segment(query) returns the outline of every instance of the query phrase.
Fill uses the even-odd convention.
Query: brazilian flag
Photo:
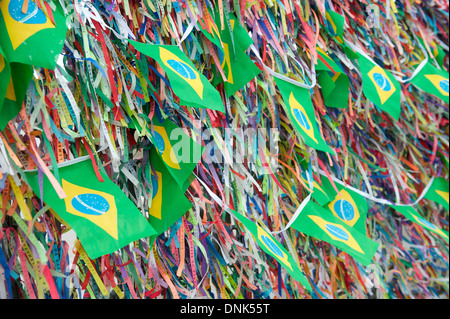
[[[449,233],[439,228],[422,217],[419,213],[415,211],[415,209],[410,206],[398,206],[390,205],[390,206],[403,215],[410,221],[418,224],[424,228],[435,233],[439,235],[443,238],[449,243]]]
[[[67,30],[64,13],[58,1],[52,1],[56,8],[53,12],[46,1],[40,1],[41,7],[36,4],[36,0],[2,0],[0,4],[0,45],[2,48],[5,56],[10,63],[17,62],[49,69],[54,69],[64,44]]]
[[[148,181],[151,181],[152,191],[151,199],[152,199],[149,211],[149,221],[156,231],[158,235],[164,232],[188,211],[193,206],[184,194],[188,187],[184,186],[182,189],[174,179],[159,155],[155,148],[152,147],[150,151],[150,160],[153,170],[149,168],[149,166],[146,167],[146,177]]]
[[[325,25],[328,32],[339,44],[344,44],[343,37],[344,28],[345,22],[345,18],[341,15],[331,10],[326,10],[325,17]]]
[[[411,81],[412,84],[420,89],[425,92],[433,95],[439,98],[449,104],[449,73],[443,70],[440,70],[435,67],[428,61],[424,66],[416,75]]]
[[[246,31],[240,24],[238,19],[231,13],[229,13],[231,31],[226,27],[219,32],[223,48],[219,47],[219,59],[227,80],[224,84],[225,91],[228,97],[232,96],[235,92],[239,90],[258,75],[261,71],[248,56],[245,51],[253,42]],[[221,82],[222,78],[218,70],[215,70],[214,84]],[[215,21],[216,25],[220,25],[219,15],[217,12]],[[234,39],[234,51],[233,49],[233,45],[232,36]],[[202,30],[204,34],[206,32]]]
[[[366,222],[368,210],[367,202],[365,198],[357,193],[336,183],[336,187],[339,191],[339,193],[336,192],[331,183],[325,176],[322,176],[322,182],[324,190],[332,200],[323,207],[328,210],[337,218],[342,222],[351,227],[364,234],[366,234]]]
[[[373,257],[379,246],[379,244],[369,238],[364,234],[349,226],[340,219],[336,217],[330,212],[310,200],[299,216],[291,226],[300,232],[331,244],[346,252],[365,266],[370,264]]]
[[[445,156],[442,152],[439,152],[440,158],[441,156],[441,161],[444,162],[444,163],[447,168],[448,170],[449,168],[449,163],[450,165],[449,158]]]
[[[13,89],[13,85],[10,65],[6,60],[4,57],[3,52],[0,46],[0,110],[1,112],[3,106],[4,100],[6,96],[11,97],[12,95]],[[0,129],[4,129],[3,120],[1,120],[1,121],[1,125]],[[6,120],[5,125],[7,122]]]
[[[190,176],[202,156],[202,146],[193,140],[179,127],[170,120],[166,119],[161,123],[157,118],[153,125],[153,130],[151,133],[151,139],[157,151],[164,163],[167,169],[181,188],[185,182],[190,184]]]
[[[292,84],[278,78],[274,77],[276,83],[280,91],[287,108],[287,112],[292,123],[295,129],[303,138],[307,145],[318,150],[334,154],[334,152],[323,139],[320,134],[319,128],[315,119],[315,112],[313,107],[309,90]]]
[[[43,176],[42,197],[38,173],[34,171],[25,173],[28,183],[36,195],[52,208],[59,216],[73,228],[88,255],[92,259],[111,253],[138,239],[156,234],[156,231],[128,197],[124,194],[118,186],[109,179],[107,175],[100,171],[103,182],[98,179],[90,161],[86,160],[74,164],[58,168],[62,188],[66,194],[66,198],[60,199],[47,177]]]
[[[401,111],[400,101],[401,97],[401,88],[400,84],[389,71],[382,68],[362,55],[358,53],[359,59],[358,57],[359,68],[362,75],[362,79],[363,91],[366,97],[374,103],[377,107],[391,115],[394,119],[398,121]]]
[[[430,49],[432,50],[432,54],[433,56],[441,67],[444,68],[444,61],[446,54],[442,47],[438,45],[435,41],[432,41],[430,44]]]
[[[0,130],[3,130],[7,125],[7,123],[19,113],[29,84],[32,77],[33,71],[31,66],[19,63],[8,63],[0,46],[0,126]]]
[[[331,199],[329,197],[326,190],[324,190],[322,186],[313,179],[310,181],[312,182],[312,186],[313,188],[311,197],[316,200],[318,204],[322,206],[330,202]],[[301,172],[300,177],[304,183],[309,187],[307,188],[311,187],[309,185],[308,177],[306,172]]]
[[[173,91],[180,99],[180,103],[185,106],[204,108],[224,112],[224,106],[219,93],[209,82],[207,78],[197,70],[190,60],[177,46],[171,45],[157,45],[141,43],[131,40],[128,41],[140,52],[156,60],[166,73]]]
[[[433,40],[429,42],[428,43],[429,47],[431,51],[432,56],[433,56],[441,67],[444,68],[444,61],[446,54],[444,50],[434,41]],[[418,40],[425,48],[425,43],[422,38],[418,38]]]
[[[434,178],[433,183],[425,195],[424,198],[435,202],[439,204],[444,207],[445,207],[446,210],[449,210],[449,183],[446,179],[442,178]]]
[[[324,51],[318,47],[316,48],[318,55],[316,69],[318,71],[318,81],[321,87],[321,91],[323,96],[325,105],[330,107],[343,108],[347,108],[349,89],[349,79],[348,77],[337,63]]]
[[[285,268],[292,277],[299,282],[310,291],[313,291],[308,281],[298,266],[295,260],[279,242],[270,234],[261,227],[244,216],[233,210],[227,209],[232,212],[234,217],[246,227],[253,236],[262,250],[277,260],[283,268]]]

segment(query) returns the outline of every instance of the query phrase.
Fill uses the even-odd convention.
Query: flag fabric
[[[439,152],[440,157],[442,161],[443,163],[444,161],[444,163],[448,170],[450,167],[449,168],[450,161],[449,163],[449,158],[444,155],[443,153]]]
[[[31,66],[19,63],[9,63],[0,47],[0,126],[0,130],[2,130],[6,127],[7,123],[19,113],[29,85],[33,72],[33,70]]]
[[[247,31],[241,26],[239,21],[233,13],[227,11],[224,6],[223,16],[224,20],[224,29],[231,30],[228,34],[230,36],[230,41],[235,43],[235,45],[239,45],[242,49],[247,49],[253,42],[252,38],[249,36]],[[222,41],[221,37],[223,33],[221,26],[219,7],[216,7],[214,11],[214,20],[210,19],[211,33],[204,27],[199,23],[197,24],[202,33],[212,42],[218,47],[222,48]],[[212,16],[208,8],[209,17]],[[231,23],[228,27],[228,20]],[[233,51],[232,46],[231,47],[231,51]],[[228,12],[228,15],[225,13]],[[231,40],[232,36],[233,40]]]
[[[9,63],[5,60],[3,53],[0,46],[0,111],[2,110],[3,102],[6,95],[11,96],[12,87],[12,83],[11,70]]]
[[[358,53],[359,58],[358,59],[359,66],[362,76],[362,83],[364,95],[378,107],[392,116],[396,120],[398,121],[401,111],[400,101],[401,97],[401,88],[400,84],[389,71],[382,68],[362,55]]]
[[[449,73],[443,70],[440,70],[435,67],[428,61],[424,66],[416,75],[411,81],[412,84],[420,89],[425,92],[433,95],[448,103],[449,103]]]
[[[211,31],[208,31],[206,27],[198,22],[197,21],[197,26],[204,36],[214,44],[220,48],[222,47],[222,42],[220,38],[220,32],[215,24],[211,18],[209,18],[208,21],[210,23]],[[205,18],[205,17],[206,16],[202,17]]]
[[[231,13],[229,13],[231,33],[227,27],[220,31],[220,38],[224,48],[218,47],[219,54],[218,55],[222,68],[227,79],[227,82],[224,82],[224,86],[227,96],[230,97],[258,75],[261,71],[248,56],[245,51],[253,42],[247,33],[242,27],[236,17]],[[221,76],[216,68],[214,80],[216,79],[214,83],[222,82]],[[216,24],[220,26],[219,14],[216,14]],[[233,48],[232,36],[234,39],[234,51]]]
[[[206,77],[198,71],[190,60],[177,46],[171,45],[157,45],[141,43],[131,40],[128,41],[140,52],[154,59],[166,73],[173,91],[180,99],[180,103],[186,106],[204,108],[224,112],[224,107],[219,92],[211,85]]]
[[[430,42],[427,42],[429,48],[431,52],[430,52],[432,56],[438,63],[443,69],[444,67],[444,61],[446,54],[442,47],[438,45],[435,41],[431,40]],[[421,45],[425,47],[425,43],[423,39],[419,37],[418,40],[421,44]]]
[[[317,47],[318,58],[316,68],[318,72],[318,81],[321,87],[321,91],[323,96],[325,105],[330,107],[343,108],[347,108],[349,91],[349,79],[340,66],[324,51],[321,48]]]
[[[424,198],[435,202],[441,205],[447,210],[449,210],[449,182],[443,178],[434,178],[433,183],[425,195]]]
[[[243,49],[247,49],[250,45],[254,43],[252,39],[249,35],[247,31],[241,26],[240,22],[233,13],[229,12],[229,16],[230,24],[232,31],[232,35],[234,39],[235,44],[239,46]],[[216,23],[219,27],[220,23],[220,19],[217,19],[221,15],[216,13]],[[228,29],[228,27],[224,25],[224,29]],[[227,23],[226,21],[223,23]]]
[[[438,45],[435,41],[432,41],[430,44],[430,49],[432,50],[432,54],[433,56],[441,67],[444,68],[444,61],[446,54],[442,47]]]
[[[157,118],[153,124],[153,131],[150,132],[151,137],[150,137],[157,151],[169,172],[182,189],[184,182],[189,182],[188,176],[189,177],[199,161],[202,155],[202,146],[189,137],[183,130],[168,119],[163,120],[162,124]]]
[[[351,60],[354,60],[359,58],[359,56],[350,46],[345,43],[341,45],[341,46],[347,58]]]
[[[415,209],[410,206],[398,206],[390,205],[390,206],[403,215],[410,221],[418,224],[424,228],[435,233],[439,235],[447,241],[448,244],[449,240],[449,233],[439,228],[422,217]]]
[[[313,191],[311,197],[316,200],[318,204],[322,206],[330,202],[331,200],[328,195],[326,191],[319,184],[318,182],[313,179],[312,180]],[[309,187],[309,184],[307,176],[307,172],[301,172],[300,176],[305,184]]]
[[[303,138],[306,144],[311,147],[324,152],[334,153],[333,151],[321,137],[318,125],[315,119],[315,111],[313,107],[309,90],[292,84],[278,78],[274,77],[276,83],[280,91],[285,104],[286,104],[288,115],[295,129]]]
[[[41,8],[36,4],[36,0],[2,0],[0,4],[0,39],[0,45],[4,52],[5,56],[10,63],[17,62],[49,69],[54,69],[64,44],[67,28],[63,11],[58,1],[53,2],[56,8],[53,12],[47,2],[41,1]],[[22,12],[26,8],[26,13]]]
[[[337,218],[342,222],[351,227],[364,234],[366,234],[366,222],[368,210],[368,207],[366,199],[357,193],[335,182],[336,187],[339,191],[339,193],[336,192],[331,183],[326,176],[322,176],[322,187],[332,200],[323,207],[328,210]]]
[[[311,291],[312,289],[307,279],[298,266],[295,260],[279,242],[270,234],[261,227],[246,217],[235,211],[230,209],[227,209],[232,212],[234,217],[246,227],[253,236],[262,250],[277,260],[283,268],[285,268],[292,277],[294,279],[301,283],[304,287]]]
[[[90,161],[86,160],[74,164],[58,168],[61,185],[67,196],[61,200],[46,176],[40,182],[38,172],[27,172],[26,176],[28,183],[38,197],[51,207],[63,220],[73,228],[88,255],[92,259],[111,253],[138,239],[149,236],[154,235],[156,231],[128,197],[122,192],[120,188],[109,179],[107,175],[100,171],[103,182],[98,179]],[[42,181],[42,188],[39,187]],[[41,189],[43,193],[41,198]]]
[[[349,226],[324,208],[311,201],[309,201],[297,219],[293,222],[292,227],[300,232],[305,234],[327,242],[346,252],[356,260],[366,266],[370,264],[373,257],[378,248],[379,244],[369,238],[364,234]]]
[[[148,165],[146,168],[146,177],[148,181],[151,181],[152,189],[152,199],[149,211],[149,221],[156,231],[157,232],[155,236],[157,236],[165,231],[187,212],[192,206],[190,202],[184,194],[188,187],[180,188],[179,186],[170,173],[161,159],[158,153],[153,146],[150,150],[150,161],[154,170],[151,170]]]
[[[344,43],[343,39],[343,35],[345,22],[345,18],[341,15],[331,10],[326,10],[325,19],[325,25],[328,32],[338,43],[342,44]]]

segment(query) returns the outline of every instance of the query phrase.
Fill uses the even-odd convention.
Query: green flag
[[[0,126],[0,130],[2,130],[6,127],[8,122],[18,114],[21,108],[29,84],[33,73],[33,70],[31,66],[19,63],[8,63],[7,59],[4,56],[0,46]]]
[[[220,48],[222,47],[222,43],[220,37],[220,33],[216,26],[217,25],[215,25],[211,23],[212,34],[207,31],[199,22],[197,22],[197,26],[204,36],[214,44]]]
[[[3,53],[0,46],[0,111],[2,110],[3,102],[6,95],[10,95],[9,91],[11,91],[12,87],[11,69],[9,64],[5,59]]]
[[[309,201],[298,218],[294,222],[292,225],[293,228],[305,234],[327,242],[346,252],[351,256],[364,265],[370,264],[373,257],[378,248],[379,244],[372,240],[362,233],[344,223],[330,212],[311,201]]]
[[[438,151],[438,153],[442,161],[443,163],[444,161],[444,163],[447,168],[448,170],[449,168],[449,163],[450,165],[449,158],[444,155],[444,153]]]
[[[318,72],[318,81],[321,87],[321,91],[323,96],[325,105],[330,107],[347,108],[349,91],[349,78],[337,64],[328,54],[318,47],[317,48],[318,58],[316,68]]]
[[[245,29],[240,23],[240,22],[233,13],[229,12],[229,19],[232,32],[234,39],[235,44],[239,46],[244,49],[247,49],[253,42],[252,38],[250,37],[248,33]],[[215,16],[216,20],[215,20],[217,25],[220,26],[220,19],[217,18],[221,16],[217,13]],[[227,25],[225,25],[224,29],[228,29]],[[224,20],[226,20],[226,18],[225,14],[224,16]],[[223,23],[228,24],[227,21]],[[224,13],[225,13],[225,7],[224,9]]]
[[[443,70],[440,70],[435,67],[428,61],[424,66],[416,75],[411,81],[412,84],[420,89],[425,92],[433,95],[441,99],[447,103],[449,103],[449,73]]]
[[[219,92],[211,85],[206,77],[197,70],[190,60],[177,46],[169,45],[157,45],[141,43],[131,40],[128,41],[140,52],[156,60],[166,73],[169,79],[173,91],[180,99],[180,104],[192,107],[206,108],[219,111],[224,112],[224,106]]]
[[[359,66],[362,76],[363,91],[366,97],[374,103],[378,107],[389,114],[398,121],[401,111],[400,101],[401,95],[401,88],[400,84],[389,71],[382,68],[362,55],[358,53],[359,57],[358,60]]]
[[[312,184],[313,190],[311,197],[316,200],[318,204],[322,206],[330,202],[330,198],[327,193],[327,191],[322,188],[322,186],[313,179],[311,180]],[[307,172],[301,172],[300,176],[305,184],[310,188],[308,179]]]
[[[345,43],[341,45],[341,46],[347,58],[351,59],[349,60],[354,60],[359,58],[359,56],[350,46]]]
[[[435,41],[431,40],[432,41],[428,42],[431,53],[431,54],[436,60],[443,69],[444,67],[444,61],[446,54],[442,47],[438,45]],[[419,42],[425,47],[425,43],[422,38],[418,38]]]
[[[231,13],[229,13],[230,20],[230,24],[232,31],[232,35],[227,27],[220,31],[220,37],[224,48],[219,47],[219,57],[221,65],[227,80],[224,85],[227,96],[229,97],[239,90],[258,75],[261,71],[248,56],[245,51],[253,42],[247,33],[242,27],[236,17]],[[221,82],[222,78],[217,68],[215,71],[215,83]],[[220,25],[219,14],[216,14],[216,24]],[[234,39],[234,52],[233,49],[232,36]]]
[[[441,205],[447,209],[445,210],[449,210],[449,182],[443,178],[434,178],[433,183],[425,195],[424,198],[435,202]]]
[[[448,244],[449,240],[449,233],[437,227],[422,217],[421,218],[420,214],[415,211],[415,209],[410,206],[398,206],[390,205],[390,206],[403,215],[410,221],[418,224],[424,228],[437,234],[444,238],[447,242]]]
[[[184,182],[189,182],[188,177],[189,177],[199,161],[202,155],[202,146],[193,140],[179,127],[170,120],[166,118],[161,124],[157,118],[153,125],[153,132],[151,132],[151,139],[168,170],[180,187],[183,187]]]
[[[0,4],[0,39],[0,45],[4,52],[5,56],[10,63],[17,62],[49,69],[54,69],[64,44],[67,30],[64,13],[58,1],[52,3],[57,7],[53,12],[47,2],[41,0],[42,7],[38,7],[35,0],[2,0]],[[26,8],[26,13],[22,12]]]
[[[328,203],[327,203],[325,208],[331,212],[334,216],[347,225],[355,229],[363,234],[366,234],[366,222],[368,210],[367,202],[365,198],[357,193],[335,182],[335,184],[340,193],[336,192],[331,183],[326,176],[322,176],[322,188],[332,200]]]
[[[138,239],[156,234],[155,230],[127,196],[123,193],[119,187],[110,180],[106,174],[100,172],[103,182],[99,181],[89,159],[74,164],[58,168],[62,187],[67,196],[61,200],[47,177],[43,175],[42,196],[38,172],[27,172],[26,177],[29,184],[37,196],[47,204],[65,221],[73,228],[88,255],[92,259],[111,253]]]
[[[164,232],[188,211],[193,206],[184,194],[186,191],[187,187],[181,188],[179,186],[170,173],[161,159],[155,148],[152,147],[150,151],[150,161],[154,171],[149,169],[149,166],[146,167],[146,172],[147,180],[151,181],[152,189],[152,198],[151,205],[149,209],[149,221],[156,231],[158,235]]]
[[[432,51],[433,56],[441,67],[444,68],[444,61],[446,54],[442,47],[437,44],[436,42],[432,41],[430,47]]]
[[[310,291],[313,291],[308,281],[298,266],[295,260],[279,242],[270,234],[261,227],[244,216],[233,210],[227,209],[232,212],[234,217],[246,227],[253,236],[260,247],[263,251],[270,255],[278,261],[282,267],[286,269],[293,278],[298,281]]]
[[[274,78],[276,83],[280,91],[287,108],[286,112],[287,112],[292,123],[297,132],[304,138],[305,143],[309,146],[318,150],[334,154],[333,150],[326,143],[321,136],[315,117],[315,111],[311,99],[309,89],[302,88],[275,77]]]
[[[344,43],[343,38],[343,34],[345,22],[345,18],[341,15],[331,10],[326,10],[325,19],[326,17],[325,22],[326,28],[327,30],[330,34],[338,43],[342,44]]]

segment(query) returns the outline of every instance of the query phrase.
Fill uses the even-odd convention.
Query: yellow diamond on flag
[[[335,198],[328,206],[334,215],[351,227],[357,222],[360,217],[360,214],[357,206],[355,202],[349,193],[345,190],[340,190],[340,194],[338,194]]]
[[[437,74],[428,74],[424,75],[444,96],[449,96],[449,79]]]
[[[292,267],[288,260],[288,255],[283,252],[279,247],[278,245],[266,231],[258,225],[256,225],[257,227],[257,234],[259,243],[261,244],[273,254],[277,259],[278,260],[290,269],[292,270]]]
[[[190,87],[199,95],[200,99],[203,99],[203,84],[200,78],[198,71],[193,68],[189,65],[180,59],[179,57],[168,50],[160,46],[160,57],[164,64],[189,84]]]
[[[86,219],[93,223],[102,229],[112,237],[118,240],[117,210],[114,198],[115,197],[107,193],[79,186],[62,179],[62,186],[67,196],[64,200],[65,201],[66,211],[69,213]]]
[[[30,37],[42,30],[45,29],[55,28],[54,24],[50,21],[43,11],[39,8],[33,0],[29,0],[27,12],[25,13],[22,12],[22,7],[24,0],[2,0],[0,6],[1,12],[2,12],[9,37],[14,50],[17,48]]]
[[[291,110],[293,116],[304,132],[313,140],[317,143],[319,143],[318,142],[314,135],[314,129],[312,124],[308,116],[306,111],[303,107],[297,100],[294,96],[293,92],[291,92],[289,99],[289,103]]]
[[[349,246],[351,248],[363,254],[365,253],[361,248],[357,242],[349,232],[341,225],[325,221],[325,220],[320,217],[313,215],[307,215],[311,219],[324,231],[334,240],[342,242]]]
[[[394,85],[389,78],[384,69],[383,69],[376,64],[368,74],[368,76],[373,83],[376,89],[380,99],[382,105],[395,93],[396,89]]]

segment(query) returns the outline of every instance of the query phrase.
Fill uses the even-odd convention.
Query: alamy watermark
[[[380,29],[380,23],[379,19],[380,15],[380,11],[379,7],[375,4],[371,4],[366,7],[366,11],[368,15],[367,19],[366,20],[367,25],[371,28],[375,28]]]
[[[367,5],[365,10],[367,14],[366,22],[369,28],[372,28],[381,29],[382,26],[380,20],[380,19],[383,14],[384,19],[387,20],[393,20],[393,15],[395,14],[392,10],[392,8],[388,9],[385,13],[381,11],[379,6],[375,4],[371,4]],[[412,7],[413,13],[416,9],[413,7],[413,9]]]
[[[272,171],[276,173],[279,163],[277,159],[279,149],[280,133],[277,128],[253,128],[249,127],[235,130],[230,128],[209,128],[201,130],[200,134],[196,134],[193,138],[198,144],[203,145],[202,161],[206,164],[220,164],[232,166],[236,164],[257,164],[266,169],[269,164]],[[193,148],[191,143],[185,132],[182,128],[176,128],[170,132],[169,140],[171,145],[170,160],[177,163],[191,163],[201,155],[193,152],[200,152],[200,148]],[[156,143],[156,146],[161,153],[169,150],[164,144]],[[267,174],[267,170],[263,171]]]
[[[366,274],[365,281],[364,285],[365,284],[366,288],[373,289],[371,288],[381,289],[382,277],[381,279],[382,270],[380,266],[373,264],[369,264],[365,269]]]

